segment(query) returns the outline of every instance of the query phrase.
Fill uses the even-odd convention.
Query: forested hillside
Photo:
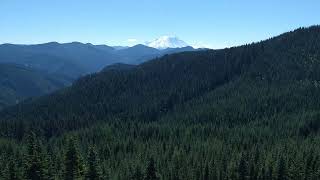
[[[30,100],[4,110],[0,114],[0,160],[1,174],[4,179],[100,179],[170,179],[174,180],[197,179],[206,180],[210,179],[225,180],[233,179],[246,180],[302,180],[320,180],[320,101],[320,29],[319,25],[308,28],[303,28],[260,42],[226,49],[179,53],[165,56],[134,67],[116,70],[108,70],[81,78],[70,87],[35,100]]]
[[[73,80],[65,76],[56,74],[48,74],[48,73],[23,66],[14,64],[0,64],[0,109],[7,106],[16,104],[23,100],[27,98],[48,94],[53,92],[64,87],[71,85]]]

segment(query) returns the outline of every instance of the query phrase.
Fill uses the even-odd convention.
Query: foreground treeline
[[[70,134],[57,138],[53,138],[46,143],[45,139],[38,137],[32,132],[20,143],[1,139],[1,157],[0,162],[2,179],[137,179],[162,179],[183,180],[187,179],[212,180],[293,180],[318,180],[320,176],[320,138],[315,136],[305,138],[297,136],[290,138],[283,136],[275,137],[271,131],[269,136],[262,131],[261,135],[251,134],[250,128],[234,129],[224,127],[221,131],[211,124],[193,125],[184,125],[180,123],[173,124],[168,122],[140,124],[136,123],[129,124],[118,122]],[[217,136],[218,132],[222,137]]]
[[[117,71],[112,70],[84,77],[78,81],[71,87],[38,99],[32,99],[0,112],[0,174],[2,179],[106,179],[123,180],[127,179],[204,180],[320,180],[320,90],[320,26],[304,28],[261,42],[222,50],[181,53],[167,56],[145,63],[129,70]]]

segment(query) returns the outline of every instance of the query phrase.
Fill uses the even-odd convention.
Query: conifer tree
[[[298,180],[303,179],[302,173],[303,169],[301,165],[299,160],[298,159],[294,159],[293,161],[292,159],[290,163],[288,163],[287,173],[288,179],[293,180]]]
[[[136,166],[135,172],[134,173],[131,178],[133,180],[143,180],[143,175],[139,166]]]
[[[246,180],[248,175],[248,168],[245,155],[243,154],[242,154],[239,164],[238,168],[239,180]]]
[[[83,176],[84,167],[81,160],[81,157],[78,150],[76,146],[76,142],[75,142],[74,138],[69,138],[67,143],[67,147],[65,155],[64,170],[64,179],[67,180],[84,179]]]
[[[218,179],[217,170],[216,163],[215,165],[214,160],[212,164],[212,165],[210,169],[211,169],[211,171],[210,175],[211,173],[210,178],[213,180],[217,180]]]
[[[181,175],[181,165],[182,167],[181,158],[181,152],[177,149],[175,149],[173,154],[172,161],[173,166],[171,171],[172,175],[171,175],[172,180],[180,180],[182,178]]]
[[[94,147],[90,147],[89,149],[88,158],[88,167],[86,175],[86,179],[91,180],[98,180],[102,179],[102,174],[99,159],[96,151]]]
[[[159,178],[157,177],[155,163],[153,158],[152,157],[149,161],[146,171],[145,180],[158,180]]]
[[[265,179],[273,179],[273,175],[274,171],[272,166],[270,163],[267,168],[266,174],[265,175]]]
[[[24,174],[24,178],[29,180],[42,180],[49,179],[48,174],[47,175],[48,170],[46,166],[45,159],[42,150],[41,145],[35,134],[32,132],[28,135],[27,142],[27,152],[25,155],[25,161]]]
[[[8,163],[5,169],[3,178],[6,180],[20,180],[21,178],[20,179],[19,174],[15,163],[13,159],[10,159],[8,162]]]
[[[209,180],[210,179],[209,176],[209,168],[207,163],[204,171],[203,180]]]
[[[286,166],[284,158],[281,156],[278,162],[278,169],[277,180],[287,180],[286,170]]]

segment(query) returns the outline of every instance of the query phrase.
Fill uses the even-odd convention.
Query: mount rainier
[[[174,36],[163,36],[155,40],[150,42],[146,42],[145,45],[158,49],[176,48],[180,48],[190,46],[187,43]]]

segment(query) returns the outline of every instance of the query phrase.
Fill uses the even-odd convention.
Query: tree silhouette
[[[154,159],[152,157],[149,161],[146,171],[145,180],[158,180],[159,178],[157,177]]]

